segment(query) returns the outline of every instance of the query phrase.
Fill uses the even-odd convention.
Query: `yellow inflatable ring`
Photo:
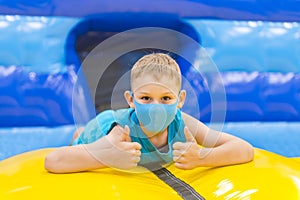
[[[60,199],[103,199],[107,200],[111,199],[134,200],[132,199],[154,200],[174,200],[183,198],[177,192],[151,172],[139,173],[135,173],[123,172],[112,169],[105,169],[79,173],[63,174],[55,174],[49,173],[44,169],[43,164],[45,155],[54,149],[43,149],[32,151],[9,158],[0,162],[0,200],[14,200],[27,199],[34,200],[47,199],[51,200]],[[166,168],[177,177],[187,183],[206,199],[210,200],[219,199],[277,199],[300,200],[300,162],[287,158],[263,150],[255,149],[255,161],[245,164],[214,168],[199,168],[192,170],[181,170],[176,168],[172,165]]]

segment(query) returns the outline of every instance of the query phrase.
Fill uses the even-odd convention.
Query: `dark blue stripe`
[[[152,171],[157,177],[163,181],[179,194],[184,200],[205,200],[205,198],[198,193],[195,189],[185,182],[178,178],[168,170],[165,168],[160,168],[160,169],[153,171]]]

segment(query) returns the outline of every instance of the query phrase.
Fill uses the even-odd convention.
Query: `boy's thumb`
[[[185,127],[184,129],[184,133],[186,138],[186,142],[194,142],[195,140],[193,136],[189,130],[188,127]]]
[[[125,125],[125,127],[124,127],[122,136],[121,141],[124,141],[131,142],[130,134],[130,130],[128,126],[129,125]]]

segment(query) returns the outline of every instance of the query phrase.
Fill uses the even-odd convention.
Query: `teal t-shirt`
[[[115,122],[119,124],[124,127],[126,124],[130,129],[130,135],[132,142],[137,142],[142,145],[141,153],[141,157],[139,165],[162,165],[170,163],[173,159],[172,152],[172,145],[176,142],[184,142],[186,141],[184,133],[184,124],[180,110],[178,110],[176,114],[174,119],[168,127],[168,145],[162,149],[158,149],[149,141],[147,137],[142,130],[140,126],[134,109],[130,108],[126,109],[122,109],[114,111],[113,110],[109,110],[102,112],[89,122],[82,133],[73,143],[73,145],[80,144],[86,144],[91,143],[100,138],[108,134],[110,130],[113,123]]]

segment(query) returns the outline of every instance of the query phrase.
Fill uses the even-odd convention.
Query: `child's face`
[[[166,129],[173,120],[177,112],[177,108],[181,108],[184,102],[185,98],[185,91],[180,91],[180,87],[176,84],[176,80],[168,79],[162,75],[158,80],[151,75],[147,75],[135,80],[132,84],[132,90],[133,96],[129,91],[125,92],[125,97],[130,107],[135,109],[137,117],[141,126],[143,130],[147,135],[149,137],[162,132],[166,130]]]
[[[135,80],[133,86],[132,91],[137,102],[144,104],[150,104],[154,103],[161,104],[171,104],[175,103],[178,99],[178,97],[180,90],[175,81],[176,80],[166,80],[166,78],[162,76],[159,81],[153,77],[154,76],[148,75],[142,78]]]
[[[132,91],[135,99],[138,103],[145,104],[173,104],[177,102],[178,100],[178,109],[179,107],[180,109],[184,102],[185,98],[185,91],[181,92],[180,91],[180,85],[179,87],[175,80],[169,79],[163,76],[159,80],[155,79],[152,75],[147,75],[137,79],[132,83]],[[125,97],[130,107],[134,108],[133,100],[131,96],[125,93]]]

